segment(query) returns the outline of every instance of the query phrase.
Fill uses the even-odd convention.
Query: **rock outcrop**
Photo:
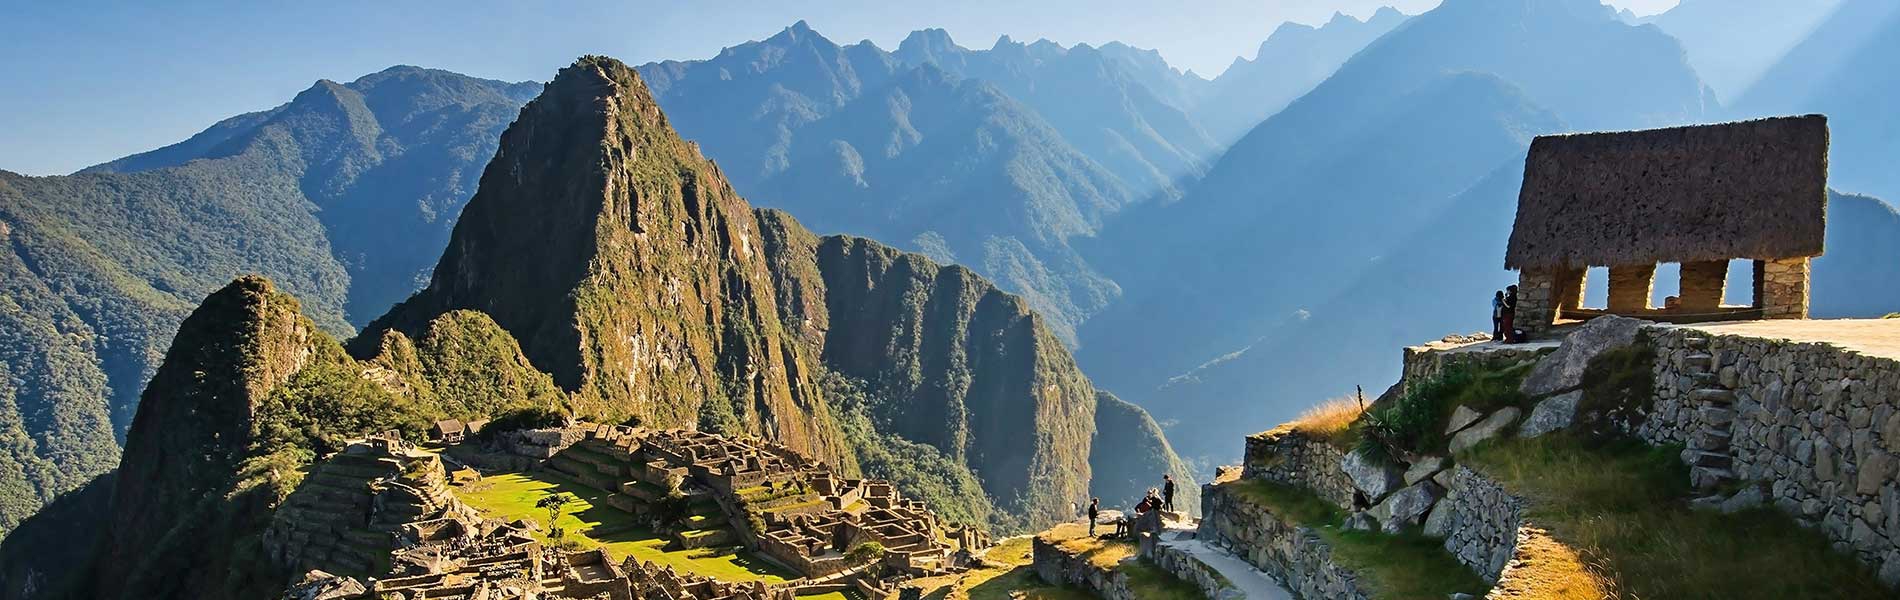
[[[237,598],[243,575],[248,569],[235,566],[251,560],[238,544],[244,534],[258,530],[269,515],[269,498],[242,484],[241,465],[253,452],[254,424],[269,395],[313,359],[321,334],[296,302],[261,277],[243,277],[210,296],[182,325],[165,360],[145,392],[128,439],[107,518],[110,522],[93,567],[90,593],[78,596],[97,598]]]

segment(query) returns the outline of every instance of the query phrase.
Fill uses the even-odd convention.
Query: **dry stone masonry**
[[[1371,597],[1356,575],[1333,560],[1331,548],[1312,530],[1293,523],[1232,491],[1230,486],[1208,485],[1203,488],[1203,516],[1198,533],[1199,538],[1235,554],[1273,577],[1297,597],[1306,600],[1363,600]]]
[[[1656,326],[1644,329],[1656,351],[1654,407],[1634,432],[1653,444],[1685,444],[1685,459],[1693,466],[1701,485],[1733,478],[1767,487],[1771,504],[1825,533],[1841,549],[1878,568],[1882,579],[1890,585],[1900,584],[1900,481],[1896,481],[1900,450],[1900,360],[1848,350],[1833,344],[1715,333],[1700,328]],[[1892,327],[1881,322],[1866,327]]]

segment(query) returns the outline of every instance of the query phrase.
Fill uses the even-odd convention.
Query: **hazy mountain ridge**
[[[919,30],[892,54],[865,42],[840,47],[800,22],[767,39],[734,46],[705,61],[650,63],[639,68],[681,131],[724,165],[735,186],[762,205],[789,210],[820,231],[869,236],[977,269],[1028,300],[1065,339],[1072,340],[1074,327],[1113,300],[1120,291],[1067,246],[1067,238],[1094,233],[1109,215],[1142,199],[1142,185],[1160,185],[1191,168],[1210,147],[1182,110],[1164,102],[1134,80],[1171,81],[1184,89],[1197,79],[1171,71],[1155,55],[1120,46],[1064,48],[1047,41],[1024,45],[1005,40],[986,52],[957,47],[942,30]],[[1052,106],[1075,98],[1080,89],[1100,90],[1103,105],[1118,107],[1109,127],[1093,127],[1078,113],[1051,120]],[[1189,137],[1185,150],[1163,132]]]
[[[1395,9],[1384,6],[1364,21],[1341,13],[1318,27],[1289,22],[1274,30],[1260,46],[1253,59],[1239,58],[1212,81],[1212,89],[1193,111],[1215,140],[1226,142],[1237,138],[1330,76],[1350,57],[1409,18]]]
[[[1084,243],[1084,254],[1124,288],[1123,301],[1084,326],[1079,357],[1101,385],[1148,407],[1178,406],[1158,385],[1218,357],[1261,343],[1263,337],[1324,313],[1325,302],[1379,260],[1416,251],[1399,244],[1453,197],[1528,145],[1531,136],[1565,130],[1626,129],[1701,121],[1709,98],[1675,41],[1654,27],[1627,26],[1608,8],[1589,0],[1516,4],[1453,0],[1409,20],[1347,60],[1338,72],[1238,141],[1182,201],[1169,207],[1142,207],[1111,223],[1099,239]],[[1233,452],[1226,445],[1189,448],[1186,441],[1210,439],[1184,427],[1172,430],[1177,447],[1189,456]],[[1164,252],[1129,254],[1123,248],[1167,248]],[[1139,359],[1117,349],[1144,348]],[[1260,378],[1288,376],[1275,372],[1253,372]],[[1175,422],[1163,409],[1162,423]],[[1380,293],[1404,294],[1398,287]]]
[[[1878,0],[1843,0],[1832,14],[1775,66],[1769,69],[1731,112],[1739,118],[1775,114],[1820,113],[1828,115],[1831,129],[1830,185],[1847,192],[1871,195],[1891,202],[1900,196],[1900,169],[1895,169],[1895,157],[1900,155],[1900,116],[1889,108],[1896,97],[1900,97],[1900,69],[1896,69],[1894,56],[1900,56],[1900,4]]]

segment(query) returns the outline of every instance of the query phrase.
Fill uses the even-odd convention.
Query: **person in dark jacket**
[[[1163,506],[1166,510],[1171,512],[1175,510],[1174,501],[1176,490],[1176,482],[1171,478],[1171,474],[1164,474],[1164,485],[1162,489]]]
[[[1515,314],[1518,303],[1518,289],[1516,285],[1507,286],[1501,313],[1501,325],[1506,343],[1517,343],[1522,341],[1516,333],[1515,324]]]
[[[1089,521],[1088,528],[1088,535],[1093,538],[1096,534],[1095,530],[1099,516],[1099,498],[1091,498],[1091,501],[1087,508],[1087,516]]]

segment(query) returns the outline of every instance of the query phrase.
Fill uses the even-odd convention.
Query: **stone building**
[[[1826,200],[1828,130],[1825,116],[1810,115],[1666,129],[1537,137],[1529,152],[1505,266],[1520,273],[1517,326],[1534,336],[1606,313],[1669,322],[1807,318],[1810,259],[1823,252]],[[1731,259],[1752,260],[1753,301],[1744,307],[1723,304],[1728,268]],[[1661,263],[1680,263],[1681,293],[1677,304],[1654,307],[1651,299],[1656,268]],[[1585,274],[1588,267],[1608,267],[1608,302],[1604,308],[1583,307]]]

